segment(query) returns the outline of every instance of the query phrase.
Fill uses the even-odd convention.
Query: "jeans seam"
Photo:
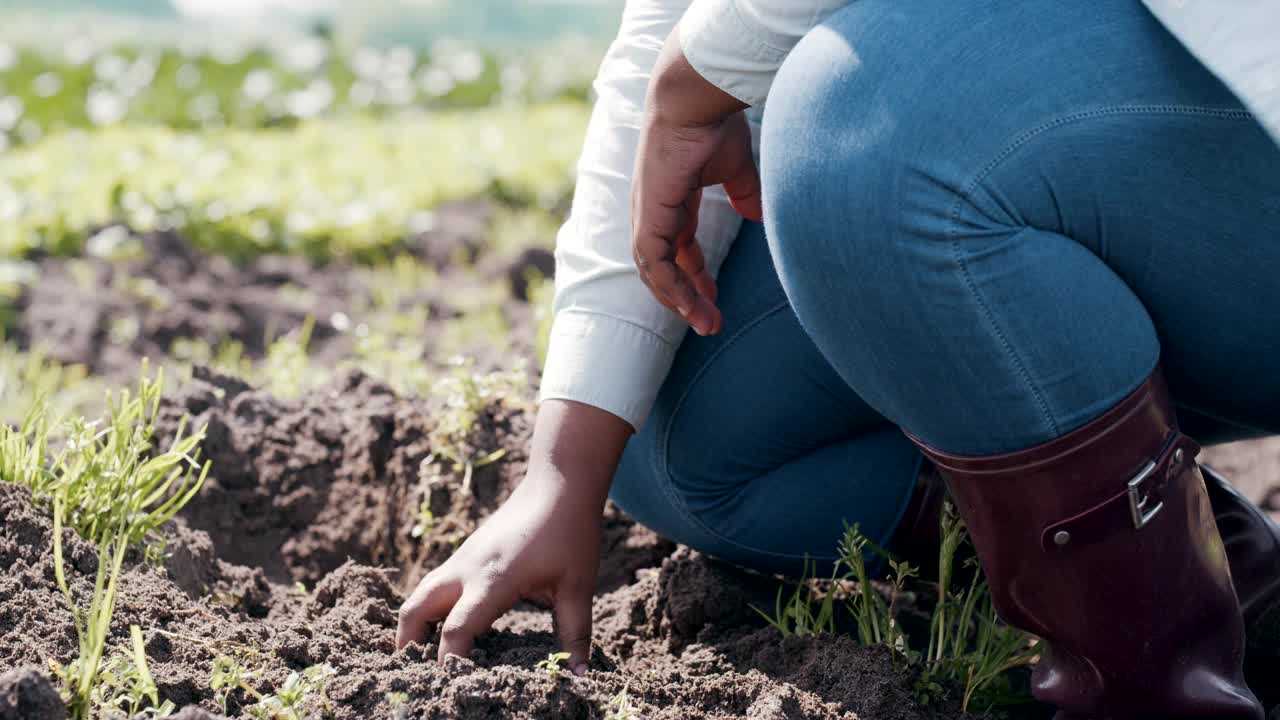
[[[662,486],[669,499],[686,520],[716,540],[737,549],[754,554],[789,560],[803,560],[808,559],[825,562],[836,560],[835,556],[816,556],[809,554],[800,555],[777,552],[755,548],[727,537],[711,528],[691,511],[684,500],[674,491],[669,454],[672,429],[686,400],[698,382],[716,360],[750,330],[768,318],[790,307],[790,302],[785,299],[767,308],[737,331],[705,361],[691,379],[676,402],[668,419],[663,425],[658,440],[659,470],[663,476]]]
[[[1134,115],[1180,115],[1214,117],[1242,120],[1253,120],[1253,115],[1247,111],[1238,109],[1159,104],[1149,105],[1113,106],[1074,113],[1052,119],[1017,136],[999,152],[964,185],[952,205],[948,233],[953,259],[967,287],[988,324],[1021,378],[1033,395],[1043,418],[1055,437],[1061,434],[1060,427],[1053,414],[1042,391],[1031,376],[1025,364],[1008,339],[970,274],[962,252],[959,236],[959,225],[963,204],[970,199],[980,183],[1013,154],[1034,139],[1052,130],[1082,121],[1103,117]]]

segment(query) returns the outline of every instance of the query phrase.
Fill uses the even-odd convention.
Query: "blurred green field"
[[[25,294],[41,279],[41,258],[123,259],[138,251],[137,236],[152,231],[174,231],[200,251],[242,263],[263,254],[285,254],[320,263],[355,263],[366,286],[379,289],[379,297],[358,302],[367,316],[348,358],[309,361],[300,328],[277,328],[268,340],[276,351],[260,359],[245,357],[236,343],[175,339],[170,360],[210,363],[286,392],[317,383],[345,362],[375,371],[404,391],[427,392],[439,374],[423,367],[419,336],[425,308],[415,307],[409,295],[439,283],[436,270],[409,256],[412,239],[433,227],[439,206],[474,197],[500,208],[479,249],[480,256],[509,256],[528,246],[549,247],[572,192],[573,169],[589,112],[588,89],[597,56],[581,45],[553,44],[517,52],[452,41],[435,42],[431,47],[347,45],[322,32],[293,33],[265,42],[212,36],[203,42],[174,42],[22,44],[0,39],[0,335],[9,338],[0,349],[0,416],[12,422],[39,396],[60,414],[87,411],[108,383],[79,367],[57,363],[58,351],[24,339],[16,320]],[[508,291],[462,267],[475,278],[441,332],[440,365],[454,352],[483,341],[505,349],[508,330],[499,309]],[[543,322],[551,288],[535,278],[532,292]]]

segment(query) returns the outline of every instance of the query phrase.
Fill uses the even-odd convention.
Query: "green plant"
[[[548,209],[559,205],[572,190],[572,171],[590,108],[577,102],[522,107],[440,112],[414,118],[386,119],[349,116],[302,121],[292,132],[229,128],[192,132],[151,126],[106,128],[89,133],[55,133],[26,146],[6,151],[0,171],[0,257],[23,259],[39,253],[74,255],[89,249],[89,229],[106,224],[122,225],[139,232],[171,227],[203,250],[241,260],[272,252],[379,264],[411,248],[413,239],[431,226],[431,209],[452,201],[491,194],[496,184],[509,190],[511,203]],[[19,283],[34,281],[28,271]]]
[[[811,635],[835,633],[834,610],[835,595],[829,584],[826,589],[815,588],[807,560],[804,574],[800,582],[795,585],[790,595],[784,600],[785,586],[779,585],[774,611],[772,615],[752,605],[752,609],[785,637],[803,637]],[[819,609],[814,610],[815,599]]]
[[[388,692],[384,697],[390,711],[391,720],[407,720],[409,711],[408,703],[410,698],[406,692]]]
[[[941,517],[942,542],[939,551],[939,575],[937,601],[931,618],[929,644],[925,653],[913,648],[897,619],[908,582],[918,576],[918,570],[870,541],[857,526],[847,528],[839,544],[836,568],[831,580],[815,580],[806,562],[806,572],[789,596],[784,595],[785,587],[780,587],[773,614],[752,608],[785,637],[835,632],[835,601],[843,596],[862,645],[887,647],[918,672],[915,697],[924,705],[943,698],[950,687],[963,687],[962,710],[985,709],[1027,700],[1011,688],[1008,671],[1034,663],[1038,651],[1029,635],[998,621],[988,589],[975,559],[969,559],[973,573],[966,587],[952,591],[956,557],[967,536],[962,521],[948,502]],[[891,569],[888,581],[872,581],[866,566],[867,554],[883,558]]]
[[[629,695],[629,686],[625,686],[614,698],[612,698],[606,711],[605,720],[640,720],[639,710],[635,708]]]
[[[78,720],[91,718],[101,696],[97,687],[117,596],[119,579],[127,550],[142,543],[192,499],[203,483],[209,468],[196,460],[195,453],[204,432],[185,435],[185,420],[167,451],[152,446],[162,386],[161,374],[151,381],[145,368],[136,396],[124,391],[108,401],[109,410],[104,422],[75,418],[67,424],[63,448],[50,458],[48,424],[42,419],[43,408],[37,405],[19,430],[0,424],[0,447],[5,451],[0,465],[0,479],[27,485],[37,497],[53,505],[53,552],[56,581],[70,608],[76,628],[79,654],[76,660],[57,672],[63,678],[69,711]],[[62,537],[62,528],[70,527],[97,549],[98,559],[93,593],[87,609],[81,610],[66,579]],[[135,655],[135,670],[140,680],[147,680],[145,658]]]
[[[148,668],[141,630],[138,625],[130,625],[131,654],[117,654],[110,659],[99,672],[99,681],[95,690],[95,705],[108,714],[114,712],[123,713],[125,717],[132,719],[148,717],[157,718],[170,717],[177,709],[172,701],[159,702],[158,690]],[[150,707],[144,707],[144,703],[149,703]]]
[[[535,669],[545,671],[550,678],[554,680],[559,677],[564,668],[562,664],[570,658],[571,654],[567,652],[557,652],[549,654],[547,658],[535,664]]]
[[[237,689],[241,689],[255,697],[260,697],[259,693],[246,682],[255,674],[246,668],[244,656],[222,655],[215,658],[213,662],[209,684],[220,704],[223,714],[227,714],[227,703],[231,692]]]
[[[1024,702],[1026,698],[1011,691],[1006,673],[1016,667],[1032,665],[1038,657],[1038,646],[1031,636],[999,621],[994,608],[989,586],[984,582],[975,557],[969,560],[972,570],[970,583],[958,592],[952,592],[951,586],[957,552],[967,537],[963,523],[951,504],[947,503],[943,510],[937,604],[932,619],[929,645],[917,689],[922,698],[939,692],[943,680],[963,686],[962,709],[988,709],[994,706]]]
[[[244,713],[256,720],[306,720],[317,715],[330,718],[333,714],[332,705],[326,694],[327,683],[337,673],[329,664],[314,665],[300,672],[294,671],[274,693],[262,693],[247,682],[257,674],[246,666],[250,658],[246,654],[217,656],[213,663],[209,684],[218,699],[225,715],[228,700],[232,692],[240,689],[256,702],[244,707]]]
[[[483,374],[475,373],[472,361],[459,357],[450,360],[452,371],[435,383],[432,393],[443,400],[444,410],[437,414],[437,424],[429,434],[434,455],[449,462],[452,471],[463,471],[463,488],[470,491],[473,470],[500,460],[506,454],[504,449],[491,449],[477,447],[474,441],[474,433],[481,415],[494,403],[516,403],[528,392],[528,378],[522,364],[518,363],[513,370]]]
[[[917,575],[917,570],[908,564],[889,557],[888,553],[867,538],[856,525],[846,529],[839,546],[837,565],[849,569],[845,577],[856,582],[855,591],[849,594],[848,607],[856,620],[860,639],[866,645],[883,645],[903,654],[909,654],[907,639],[897,622],[896,616],[897,604],[907,580]],[[876,588],[868,574],[865,558],[868,551],[887,559],[892,573],[888,593],[888,601]]]

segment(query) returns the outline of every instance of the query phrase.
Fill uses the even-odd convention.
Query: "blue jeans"
[[[957,455],[984,455],[1024,449],[1058,437],[1097,417],[1135,389],[1160,362],[1193,435],[1207,418],[1242,432],[1280,432],[1280,150],[1223,85],[1186,52],[1136,0],[1004,0],[977,5],[946,0],[859,0],[804,38],[779,73],[765,113],[761,163],[768,234],[783,286],[806,332],[846,383],[873,408],[929,445]]]
[[[649,424],[629,444],[612,493],[616,502],[652,529],[713,555],[764,571],[799,574],[807,555],[826,569],[845,524],[858,523],[873,540],[885,542],[895,528],[913,487],[919,458],[897,425],[950,453],[987,454],[1024,448],[1055,438],[1099,415],[1135,388],[1162,358],[1186,430],[1205,443],[1280,430],[1280,151],[1229,93],[1133,0],[1095,0],[1086,6],[1054,0],[1012,0],[975,5],[944,0],[858,0],[814,31],[791,53],[766,108],[762,154],[768,248],[757,225],[745,226],[721,273],[722,334],[685,339]]]
[[[720,271],[719,282],[723,329],[716,337],[687,334],[646,426],[628,444],[611,492],[612,499],[640,522],[663,535],[714,556],[761,571],[799,576],[809,559],[811,572],[829,573],[844,526],[857,524],[871,540],[884,543],[895,529],[913,489],[921,458],[913,444],[893,425],[865,404],[822,356],[801,327],[779,283],[761,225],[746,222]]]

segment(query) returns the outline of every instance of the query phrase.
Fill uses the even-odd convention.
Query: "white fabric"
[[[576,400],[614,413],[639,430],[646,419],[688,326],[654,300],[635,272],[630,243],[630,180],[638,142],[639,124],[649,77],[664,41],[679,22],[683,49],[691,65],[716,86],[753,106],[748,115],[757,138],[760,106],[783,59],[806,32],[851,0],[692,0],[648,0],[628,0],[618,35],[604,59],[594,85],[598,97],[587,132],[571,214],[558,233],[555,315],[539,398]],[[1146,0],[1153,13],[1233,89],[1280,141],[1280,0]],[[712,272],[716,274],[742,222],[719,188],[708,188],[702,201],[698,238]]]

